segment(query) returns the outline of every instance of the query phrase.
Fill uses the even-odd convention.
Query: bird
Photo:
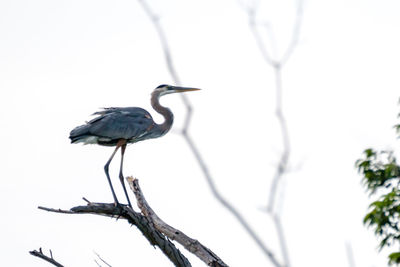
[[[151,94],[151,104],[154,110],[163,116],[164,122],[160,124],[156,123],[149,112],[139,107],[113,107],[105,108],[92,114],[98,116],[84,124],[76,127],[70,132],[69,138],[73,144],[77,143],[92,144],[116,147],[104,167],[104,170],[113,196],[115,205],[120,205],[114,190],[109,173],[109,166],[119,148],[121,149],[121,157],[119,174],[119,178],[129,205],[131,207],[131,203],[125,186],[123,172],[123,164],[125,151],[127,145],[141,141],[160,137],[166,134],[172,128],[174,116],[170,109],[161,105],[159,101],[160,97],[169,94],[201,90],[197,88],[175,86],[166,84],[162,84],[155,88]]]

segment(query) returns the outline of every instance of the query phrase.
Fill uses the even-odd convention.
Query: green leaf
[[[389,264],[399,264],[400,262],[400,252],[393,252],[395,253],[391,253],[389,256]]]
[[[376,152],[371,148],[369,148],[365,150],[364,153],[365,153],[367,158],[369,158],[376,155]]]

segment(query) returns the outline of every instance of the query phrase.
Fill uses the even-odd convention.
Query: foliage
[[[364,151],[363,157],[355,162],[359,172],[363,177],[362,182],[371,196],[377,196],[376,200],[370,204],[369,211],[364,218],[363,222],[368,227],[373,227],[376,236],[380,239],[379,248],[380,250],[385,247],[392,247],[393,245],[398,248],[400,247],[400,231],[399,227],[400,211],[400,167],[392,151],[379,151],[369,148]],[[400,264],[400,251],[395,251],[389,255],[389,264]],[[400,123],[394,126],[400,138]]]

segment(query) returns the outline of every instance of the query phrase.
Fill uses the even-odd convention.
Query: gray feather
[[[80,142],[87,143],[109,142],[120,139],[127,139],[131,143],[142,140],[146,134],[155,124],[150,114],[145,109],[134,107],[129,107],[125,108],[106,108],[93,114],[98,116],[85,124],[77,127],[72,130],[70,134],[71,143],[76,143]],[[89,137],[91,137],[98,137],[95,139]]]

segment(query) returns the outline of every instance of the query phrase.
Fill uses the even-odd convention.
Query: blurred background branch
[[[110,267],[112,267],[109,263],[104,260],[97,252],[95,252],[93,253],[97,256],[98,260],[99,260],[107,266]],[[98,266],[101,266],[101,264],[96,260],[94,260]]]
[[[348,264],[349,267],[356,267],[353,253],[353,249],[351,243],[349,242],[345,242],[346,256],[347,256]]]
[[[288,172],[288,164],[291,152],[290,137],[289,131],[286,118],[283,107],[282,69],[293,53],[298,43],[300,32],[303,13],[303,0],[298,0],[296,10],[296,18],[294,22],[289,44],[282,56],[277,55],[276,48],[276,40],[269,29],[271,25],[257,21],[257,14],[260,2],[256,2],[246,3],[240,2],[240,4],[247,14],[250,28],[256,43],[265,62],[273,69],[275,77],[275,83],[276,105],[275,114],[279,122],[282,139],[282,151],[279,157],[279,161],[276,167],[275,171],[269,191],[269,198],[267,204],[267,211],[270,215],[274,223],[280,244],[281,251],[286,267],[290,266],[290,260],[283,228],[280,218],[279,210],[276,209],[277,195],[278,188],[283,176]],[[264,41],[263,37],[259,30],[260,27],[267,28],[266,32],[269,41],[271,42],[272,52],[269,51],[267,45]]]
[[[282,266],[271,251],[258,236],[242,214],[229,202],[224,198],[217,188],[203,157],[201,154],[189,132],[189,127],[193,109],[191,104],[187,96],[181,93],[182,100],[186,108],[186,117],[181,133],[182,136],[190,148],[200,167],[214,197],[234,216],[258,246],[274,265],[278,267]],[[165,32],[160,22],[160,18],[154,13],[146,1],[142,0],[138,0],[141,5],[156,29],[163,50],[168,71],[172,79],[176,85],[181,85],[181,81],[174,66],[171,50],[167,41]]]

